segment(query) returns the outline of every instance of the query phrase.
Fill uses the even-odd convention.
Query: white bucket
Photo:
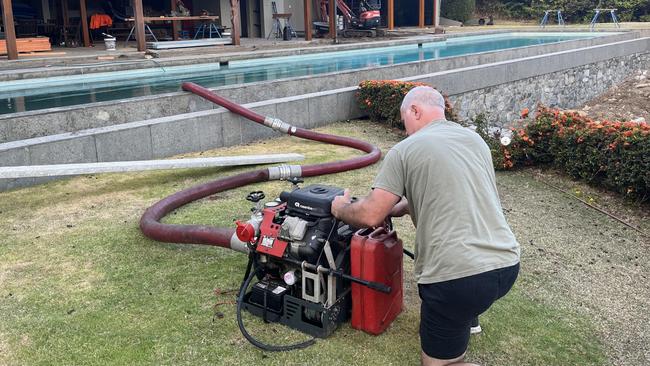
[[[112,37],[114,38],[104,38],[105,46],[106,50],[109,51],[115,51],[116,49],[116,38]]]

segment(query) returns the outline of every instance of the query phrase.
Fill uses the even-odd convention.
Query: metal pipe
[[[381,158],[381,152],[378,147],[366,142],[351,138],[320,133],[292,126],[278,119],[266,117],[219,96],[207,89],[192,83],[182,83],[183,89],[194,93],[250,120],[297,137],[336,145],[349,147],[366,152],[366,155],[340,161],[310,165],[286,165],[248,172],[206,183],[178,192],[158,202],[145,211],[140,222],[140,228],[145,235],[152,239],[165,242],[202,244],[224,247],[240,251],[246,251],[246,245],[237,239],[234,228],[223,228],[195,225],[178,225],[164,224],[159,221],[170,212],[186,204],[216,193],[258,182],[296,177],[310,177],[335,173],[362,168],[376,163]]]

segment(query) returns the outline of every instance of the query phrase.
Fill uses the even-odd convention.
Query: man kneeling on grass
[[[420,329],[422,365],[462,365],[470,337],[470,329],[479,329],[478,316],[509,291],[516,279],[519,271],[519,246],[503,214],[497,191],[490,150],[478,134],[451,121],[445,120],[443,96],[433,88],[420,86],[413,89],[405,96],[401,108],[401,115],[409,137],[396,145],[387,153],[369,195],[352,203],[349,191],[332,202],[332,212],[337,218],[359,227],[379,226],[387,216],[399,217],[409,213],[416,228],[415,259],[415,274],[422,303]]]

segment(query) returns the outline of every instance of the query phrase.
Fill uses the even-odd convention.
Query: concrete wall
[[[582,49],[437,72],[406,78],[436,85],[451,95],[461,115],[467,118],[482,112],[492,113],[492,119],[505,125],[523,107],[532,107],[537,100],[561,107],[572,107],[594,97],[635,70],[650,68],[650,37],[636,40],[625,41],[603,47],[597,46]],[[219,108],[154,119],[0,144],[0,165],[24,165],[148,159],[242,143],[276,135],[272,131]],[[298,126],[311,128],[335,121],[362,117],[354,98],[356,87],[343,88],[252,103],[247,106],[261,114],[276,117]],[[43,179],[0,180],[0,190],[35,184]]]
[[[304,6],[303,4],[304,0],[272,0],[276,2],[278,13],[291,13],[292,15],[290,21],[295,31],[304,31]],[[271,1],[266,1],[262,0],[264,33],[264,37],[267,37],[272,28],[272,10]],[[283,28],[285,24],[284,20],[280,20]]]
[[[239,103],[247,103],[354,86],[365,79],[397,79],[407,77],[418,77],[436,72],[452,72],[461,68],[474,67],[511,60],[548,54],[547,59],[551,60],[548,65],[563,66],[552,60],[557,56],[548,53],[567,52],[567,67],[593,62],[593,58],[585,58],[584,52],[575,47],[600,46],[586,53],[606,57],[609,52],[621,47],[614,45],[602,45],[602,42],[625,39],[634,39],[637,35],[631,32],[614,36],[528,47],[427,61],[419,61],[396,65],[367,68],[342,72],[215,88],[216,92]],[[122,100],[115,102],[104,102],[4,115],[0,115],[0,143],[10,141],[104,126],[198,111],[214,108],[214,105],[187,93],[170,93],[159,95]],[[454,88],[459,85],[457,80],[445,85],[436,84],[449,94],[455,94]],[[464,86],[465,90],[473,90],[470,84],[473,80],[469,79]]]
[[[285,0],[285,11],[292,14],[291,21],[292,27],[298,32],[303,32],[305,28],[304,25],[304,0]],[[316,9],[312,5],[312,15],[314,14]],[[311,2],[313,0],[307,0]]]
[[[220,18],[220,22],[222,26],[227,27],[232,29],[232,25],[230,13],[231,11],[230,1],[228,0],[220,0],[219,2]]]

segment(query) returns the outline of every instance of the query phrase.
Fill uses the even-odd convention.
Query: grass
[[[158,243],[145,238],[138,229],[139,216],[150,204],[184,187],[250,169],[232,168],[85,176],[53,182],[41,186],[0,193],[0,365],[147,364],[245,364],[258,363],[284,365],[419,364],[419,303],[410,262],[406,261],[405,310],[386,333],[376,338],[344,325],[330,337],[305,350],[277,354],[265,353],[253,347],[241,336],[236,324],[232,293],[226,291],[238,288],[244,272],[246,257],[236,252],[212,247]],[[613,349],[618,345],[603,330],[608,323],[593,314],[604,314],[596,302],[579,307],[580,299],[566,283],[582,269],[574,265],[584,252],[566,255],[567,268],[553,273],[553,265],[536,248],[544,247],[555,260],[563,255],[560,241],[575,234],[587,235],[591,229],[584,219],[599,221],[604,228],[635,245],[636,235],[576,204],[580,216],[563,218],[567,225],[548,236],[538,224],[539,197],[547,197],[548,212],[564,212],[572,198],[551,192],[526,171],[498,174],[504,207],[523,248],[522,273],[512,292],[481,317],[484,333],[472,338],[468,359],[487,365],[599,365],[621,358]],[[165,220],[176,223],[197,223],[225,226],[245,217],[250,204],[243,198],[251,190],[263,189],[269,198],[290,187],[287,183],[275,182],[228,191],[184,207]],[[283,150],[306,154],[306,163],[328,161],[358,153],[352,150],[287,138],[272,140],[207,152],[203,155],[243,154]],[[329,125],[323,132],[362,137],[381,146],[384,151],[400,139],[395,133],[375,124],[359,121]],[[377,165],[362,170],[309,179],[304,184],[318,182],[352,188],[355,194],[365,194],[377,170]],[[247,314],[244,319],[253,334],[265,340],[280,343],[305,339],[304,335],[278,325],[267,325]],[[407,247],[412,246],[414,235],[409,219],[399,219],[395,224]]]

